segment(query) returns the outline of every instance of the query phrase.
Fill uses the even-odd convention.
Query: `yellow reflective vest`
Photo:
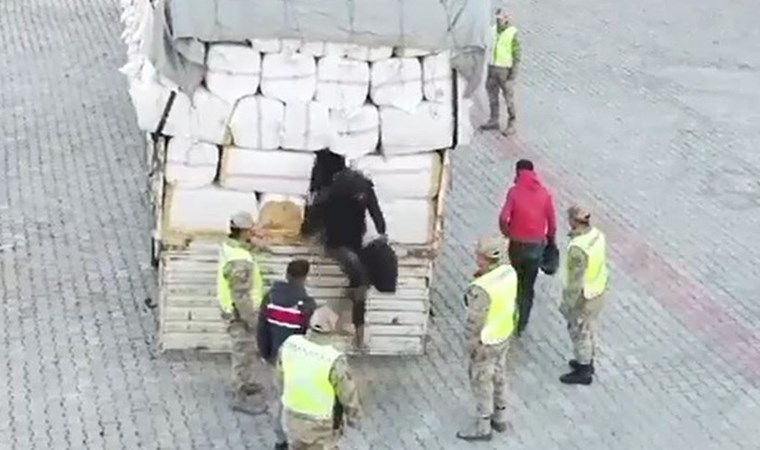
[[[495,38],[494,37],[493,51],[491,65],[498,67],[509,68],[513,67],[513,54],[514,40],[517,33],[517,28],[513,26],[509,26],[500,33],[499,33],[496,25],[493,25],[492,32]]]
[[[571,239],[568,245],[568,250],[572,247],[576,247],[583,251],[587,257],[587,266],[584,273],[583,280],[583,294],[586,299],[592,299],[602,294],[606,290],[608,279],[608,271],[606,263],[606,240],[604,234],[596,228],[592,228],[589,232],[575,237]],[[563,286],[567,286],[568,276],[567,260],[563,257],[563,265],[561,272]]]
[[[240,260],[246,261],[252,263],[252,284],[250,294],[255,311],[259,308],[263,298],[263,278],[259,266],[252,253],[248,250],[240,246],[226,242],[221,245],[217,274],[217,294],[220,307],[222,311],[229,314],[233,314],[233,303],[232,294],[229,282],[224,275],[224,267],[230,262]]]
[[[289,411],[310,417],[319,420],[328,420],[332,418],[336,392],[330,381],[330,373],[335,361],[343,354],[329,345],[321,345],[310,341],[302,335],[293,335],[286,339],[281,348],[280,354],[283,376],[283,388],[282,401],[283,407]]]
[[[481,343],[488,345],[495,345],[506,341],[514,330],[515,306],[517,291],[517,276],[515,271],[509,264],[504,264],[475,279],[472,284],[481,288],[488,294],[490,302],[486,319],[481,335]]]

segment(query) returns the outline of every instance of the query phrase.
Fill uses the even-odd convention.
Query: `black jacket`
[[[257,343],[260,356],[272,364],[276,361],[276,357],[280,347],[287,338],[295,334],[305,334],[311,317],[316,307],[316,302],[307,293],[303,285],[293,282],[275,282],[263,298],[259,314],[257,332]]]

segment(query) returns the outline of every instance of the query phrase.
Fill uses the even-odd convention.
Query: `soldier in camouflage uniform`
[[[256,327],[258,319],[258,308],[263,292],[260,272],[254,254],[255,248],[263,248],[267,245],[259,236],[252,217],[249,213],[239,212],[232,217],[230,223],[231,232],[227,240],[222,244],[217,279],[217,289],[223,319],[227,321],[227,327],[231,342],[231,363],[233,386],[234,390],[232,408],[236,411],[254,415],[266,412],[266,407],[248,405],[248,396],[261,392],[262,386],[255,381],[254,366],[256,359]]]
[[[359,401],[358,391],[351,374],[346,356],[332,346],[337,316],[328,306],[322,306],[316,310],[312,316],[306,336],[296,335],[289,337],[279,350],[276,366],[277,381],[283,389],[284,424],[291,450],[337,450],[337,443],[342,434],[342,423],[336,428],[335,412],[339,403],[345,415],[348,426],[358,428],[362,413]]]
[[[577,205],[568,209],[568,217],[571,229],[569,234],[570,240],[561,272],[563,287],[560,311],[567,321],[568,330],[573,346],[574,358],[568,362],[573,371],[560,377],[561,383],[591,385],[594,372],[594,360],[597,350],[596,326],[598,317],[604,304],[604,294],[607,285],[606,248],[605,235],[590,225],[590,213]]]
[[[474,280],[465,295],[465,302],[467,307],[466,338],[469,357],[469,377],[476,403],[477,418],[469,427],[457,433],[458,438],[468,441],[486,441],[492,439],[492,429],[502,433],[507,430],[509,425],[506,416],[507,398],[506,369],[509,340],[516,323],[517,315],[516,306],[517,284],[517,276],[513,268],[507,264],[502,263],[506,241],[500,237],[492,237],[479,240],[477,251],[477,262],[478,270],[474,276]]]

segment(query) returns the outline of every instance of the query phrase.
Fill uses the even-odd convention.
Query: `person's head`
[[[331,334],[335,329],[338,317],[336,313],[331,308],[326,305],[323,305],[315,310],[310,320],[309,325],[310,331],[320,334]]]
[[[590,212],[584,208],[578,205],[573,205],[567,210],[568,216],[568,220],[570,228],[574,231],[579,230],[585,229],[590,227]]]
[[[303,259],[296,259],[288,263],[286,270],[286,276],[287,280],[300,283],[304,283],[308,275],[310,269],[310,265],[308,261]]]
[[[250,240],[254,236],[255,228],[255,222],[251,214],[245,211],[241,211],[233,215],[230,220],[230,233],[229,237],[242,242]]]
[[[505,28],[509,26],[512,22],[512,18],[510,14],[506,10],[499,8],[496,12],[496,20],[497,26],[501,28]]]
[[[522,171],[534,171],[534,167],[533,162],[527,159],[521,159],[516,163],[515,168],[515,172],[518,173]]]
[[[500,263],[501,261],[504,250],[506,244],[505,239],[499,236],[491,236],[487,237],[484,237],[478,240],[476,252],[476,262],[478,271],[484,271],[491,267]]]
[[[316,192],[331,185],[337,173],[346,168],[346,161],[344,156],[332,152],[328,150],[321,150],[316,153],[314,165],[312,169],[310,191]]]
[[[362,172],[350,168],[346,168],[335,175],[333,182],[332,193],[340,198],[351,198],[361,203],[366,201],[368,190],[372,187],[372,183]]]

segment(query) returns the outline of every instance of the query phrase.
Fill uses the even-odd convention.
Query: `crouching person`
[[[277,380],[283,387],[282,399],[285,430],[291,450],[337,450],[337,441],[341,435],[340,430],[334,430],[334,413],[337,401],[341,405],[349,426],[358,428],[361,412],[357,388],[351,375],[346,356],[332,346],[330,334],[334,331],[337,316],[330,308],[322,307],[316,310],[311,319],[306,336],[294,335],[286,339],[279,351],[276,366]]]
[[[256,338],[257,312],[263,296],[263,281],[259,266],[254,255],[254,247],[266,245],[259,239],[252,216],[246,212],[239,212],[230,219],[230,236],[221,246],[217,276],[217,294],[222,316],[227,321],[231,344],[231,355],[232,377],[234,391],[233,395],[232,410],[254,415],[266,412],[265,405],[254,406],[249,404],[247,397],[261,391],[261,385],[255,381],[254,369],[256,349]]]
[[[275,282],[264,297],[259,314],[257,332],[259,355],[271,365],[275,379],[276,399],[273,410],[273,426],[276,438],[275,450],[283,450],[288,448],[286,436],[282,426],[282,405],[280,397],[282,393],[282,386],[278,383],[274,368],[278,352],[284,341],[294,335],[302,335],[306,333],[311,318],[316,308],[316,302],[306,293],[305,284],[310,268],[309,262],[302,259],[292,261],[287,265],[286,274],[286,281]]]

